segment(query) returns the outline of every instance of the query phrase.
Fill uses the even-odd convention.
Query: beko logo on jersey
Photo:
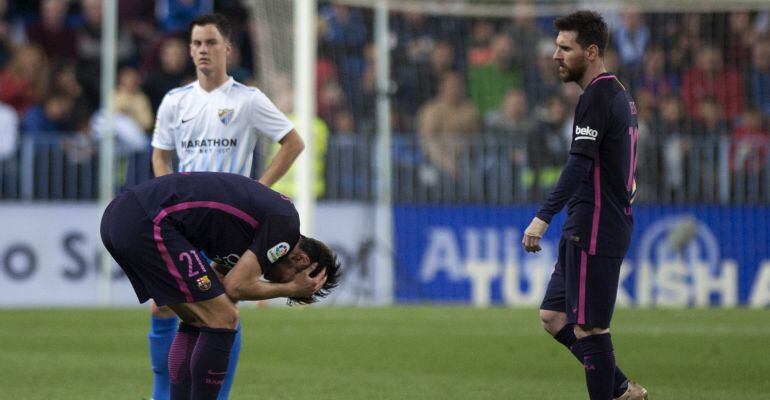
[[[598,135],[598,131],[590,128],[591,127],[585,127],[575,126],[575,140],[583,140],[581,139],[595,140]]]

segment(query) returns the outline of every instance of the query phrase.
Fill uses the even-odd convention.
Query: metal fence
[[[434,146],[455,163],[454,173],[441,169],[426,156],[425,145],[415,135],[395,135],[393,139],[393,200],[397,203],[509,204],[539,202],[545,197],[557,179],[566,154],[562,153],[557,157],[539,152],[511,139],[482,135],[473,140],[442,141]],[[770,144],[763,142],[740,142],[725,137],[714,141],[670,141],[649,144],[638,150],[638,201],[642,203],[669,204],[692,203],[721,204],[770,204]],[[98,144],[83,136],[37,136],[23,138],[15,152],[0,160],[0,199],[29,201],[94,200],[98,195]],[[333,201],[344,200],[369,201],[374,198],[375,177],[374,160],[374,139],[366,136],[331,136],[329,140],[324,165],[325,192],[320,199]],[[115,171],[118,190],[152,178],[150,149],[131,152],[118,148]],[[264,163],[258,151],[255,160],[255,174]]]

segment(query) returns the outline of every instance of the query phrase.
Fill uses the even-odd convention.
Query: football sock
[[[574,345],[577,340],[573,330],[574,324],[566,324],[554,337],[556,340],[568,348],[573,355],[582,363],[583,361],[583,356],[582,352],[578,347]],[[619,397],[627,390],[628,380],[624,373],[616,365],[614,376],[614,382],[613,397]]]
[[[241,348],[241,324],[239,323],[236,334],[230,354],[229,364],[225,378],[217,398],[219,400],[228,400],[230,392],[233,382]]]
[[[591,335],[577,340],[575,345],[582,349],[586,380],[589,396],[591,400],[612,400],[614,383],[615,357],[612,345],[610,334]]]
[[[228,370],[229,358],[237,330],[202,327],[190,361],[190,370],[192,382],[191,400],[216,400]]]
[[[170,400],[187,400],[191,398],[191,379],[190,368],[192,355],[200,334],[199,328],[184,323],[180,323],[178,331],[172,343],[168,358],[168,368],[170,380]]]
[[[160,318],[153,315],[151,319],[150,331],[148,335],[151,365],[153,373],[153,393],[152,398],[155,400],[169,400],[169,385],[168,360],[169,350],[176,334],[178,322],[177,317],[164,318]]]

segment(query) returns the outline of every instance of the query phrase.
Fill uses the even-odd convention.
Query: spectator
[[[72,127],[70,119],[74,104],[73,100],[68,94],[54,92],[45,98],[42,103],[31,108],[24,114],[21,120],[20,127],[22,132],[27,135],[43,135],[69,132]]]
[[[662,173],[662,193],[673,194],[674,198],[680,200],[685,188],[685,156],[692,144],[692,139],[685,127],[685,115],[681,100],[673,95],[661,100],[658,118],[655,124],[657,138],[656,142],[661,144],[664,167]]]
[[[703,44],[702,36],[702,18],[700,13],[685,13],[683,14],[672,14],[659,17],[659,19],[663,19],[662,28],[659,35],[656,35],[655,44],[663,48],[666,55],[666,71],[682,76],[700,50]]]
[[[158,68],[152,69],[146,78],[143,86],[143,90],[149,98],[153,110],[157,109],[166,93],[172,89],[180,86],[189,81],[194,79],[187,69],[189,57],[187,53],[187,46],[184,40],[174,36],[164,38],[160,48],[160,64]]]
[[[743,75],[747,75],[749,72],[752,47],[752,43],[755,42],[757,34],[752,25],[751,17],[749,11],[742,10],[730,12],[727,17],[727,31],[725,35],[725,50],[726,48],[725,61],[726,65],[730,66],[736,69]]]
[[[770,32],[766,32],[758,36],[757,40],[753,43],[752,48],[750,83],[749,85],[752,105],[760,110],[765,117],[770,117]]]
[[[327,154],[327,150],[329,134],[329,128],[325,122],[317,116],[312,122],[311,138],[312,142],[310,147],[313,153],[312,176],[310,181],[314,191],[314,196],[318,198],[323,197],[325,190],[325,162]],[[294,197],[295,193],[297,174],[297,165],[295,162],[286,172],[271,188],[289,197]],[[277,93],[274,98],[276,107],[289,118],[292,122],[296,122],[296,116],[293,112],[294,108],[293,101],[293,90],[289,85]],[[281,147],[278,143],[271,144],[270,158],[271,160]]]
[[[196,17],[203,14],[208,14],[214,11],[214,0],[156,0],[156,17],[162,30],[167,33],[176,33],[186,31],[190,22]]]
[[[124,67],[120,69],[117,88],[113,95],[113,108],[115,112],[120,113],[132,118],[145,132],[150,132],[154,122],[152,109],[148,98],[142,91],[140,86],[141,78],[137,70],[132,67]]]
[[[530,135],[534,133],[536,124],[534,119],[529,117],[527,99],[523,90],[519,89],[510,89],[506,94],[503,103],[500,108],[491,111],[487,113],[484,119],[484,124],[486,133],[496,136],[509,138],[519,143],[525,143]]]
[[[447,72],[442,77],[439,92],[436,98],[425,104],[418,112],[420,142],[423,151],[431,167],[436,168],[445,176],[454,179],[459,177],[459,169],[458,160],[461,154],[467,149],[473,138],[479,135],[479,127],[478,112],[475,106],[466,98],[463,77],[458,72]],[[428,178],[426,183],[431,184],[436,183],[436,178]]]
[[[708,96],[712,96],[716,98],[726,118],[731,120],[737,117],[742,113],[744,106],[744,95],[740,75],[734,67],[724,65],[721,51],[714,45],[708,44],[701,47],[697,53],[696,64],[685,73],[682,83],[682,99],[688,115],[693,118],[697,119],[701,117],[698,107],[698,99]]]
[[[538,43],[541,39],[547,37],[538,25],[535,17],[537,13],[536,7],[531,0],[516,0],[512,6],[511,22],[503,32],[508,34],[512,39],[514,43],[521,44],[517,49],[516,56],[515,65],[524,68],[531,64],[531,60],[536,58],[538,49],[534,44]],[[550,27],[551,21],[548,22]]]
[[[77,68],[75,62],[67,59],[59,59],[53,65],[51,74],[49,91],[65,93],[74,99],[79,99],[83,92],[82,86],[80,84],[77,79]]]
[[[334,134],[338,136],[353,136],[357,135],[354,121],[352,115],[349,111],[341,110],[336,112],[333,116],[332,124],[331,129]]]
[[[468,66],[473,67],[489,64],[492,60],[492,56],[491,41],[495,34],[495,26],[489,19],[479,18],[472,23],[471,35],[468,52]]]
[[[348,105],[345,95],[336,79],[333,79],[326,82],[321,88],[318,94],[318,106],[317,113],[320,118],[325,121],[327,125],[331,125],[334,120],[334,116],[336,113],[344,110],[349,112]]]
[[[739,171],[757,173],[766,167],[768,154],[770,150],[770,131],[764,126],[761,114],[759,110],[755,108],[749,108],[744,111],[739,122],[732,134],[732,152],[731,163],[733,171]]]
[[[512,186],[521,192],[527,183],[523,178],[524,173],[528,160],[528,153],[533,159],[540,157],[536,149],[527,147],[529,143],[537,134],[537,121],[529,115],[526,95],[522,89],[511,89],[506,93],[503,103],[500,108],[487,113],[484,120],[485,126],[485,133],[500,141],[501,146],[512,148],[506,159],[498,161],[512,167],[513,175]]]
[[[402,64],[414,65],[427,63],[435,45],[441,38],[439,32],[435,27],[434,20],[427,17],[421,12],[405,12],[396,14],[392,20],[391,26],[396,40],[393,51],[393,58],[403,61],[401,63],[395,64],[393,68],[398,69]]]
[[[650,29],[645,24],[644,18],[635,7],[628,7],[622,13],[621,24],[617,26],[613,33],[613,37],[618,54],[619,61],[619,65],[624,71],[627,78],[634,81],[641,71],[640,68],[643,64],[645,52],[650,43],[651,37]]]
[[[500,106],[505,94],[509,89],[522,88],[522,77],[519,69],[515,67],[514,62],[516,52],[513,40],[507,34],[497,34],[492,41],[491,46],[492,58],[489,64],[481,66],[471,67],[469,71],[469,86],[470,98],[477,109],[482,115],[491,110]]]
[[[717,146],[720,140],[729,135],[729,127],[724,118],[723,112],[716,99],[712,97],[705,97],[700,99],[698,105],[701,118],[693,123],[693,136],[698,144],[704,146],[713,147]]]
[[[32,44],[21,46],[14,54],[6,69],[0,71],[0,102],[11,105],[19,115],[24,115],[28,109],[42,100],[46,92],[48,84],[48,61],[46,55],[39,46]]]
[[[416,111],[430,99],[436,96],[440,80],[444,73],[454,70],[454,47],[449,41],[439,40],[431,50],[429,59],[425,62],[405,65],[395,67],[396,79],[398,83],[394,107],[404,120],[399,123],[407,131],[413,131],[413,119]]]
[[[660,98],[671,95],[676,94],[679,87],[679,82],[676,75],[666,72],[666,57],[662,47],[654,46],[648,49],[644,57],[643,66],[641,73],[637,80],[634,82],[638,92],[644,92],[654,97]]]
[[[695,177],[700,179],[700,183],[693,188],[698,191],[697,196],[699,201],[713,201],[718,198],[719,178],[721,166],[719,162],[722,151],[722,142],[729,138],[729,128],[723,116],[721,108],[714,97],[707,97],[699,100],[701,118],[693,124],[692,135],[691,156],[698,160]]]
[[[367,43],[367,31],[362,14],[359,9],[341,5],[324,5],[319,12],[319,37],[322,54],[327,54],[336,63],[340,87],[342,88],[355,116],[356,120],[362,120],[368,112],[363,94],[362,79],[365,67],[364,51]]]
[[[101,51],[102,2],[98,0],[80,0],[84,20],[84,24],[77,32],[78,71],[81,75],[79,80],[84,90],[84,94],[91,105],[99,104],[100,90],[100,81]],[[136,49],[128,31],[121,29],[117,32],[116,54],[119,64],[124,65],[129,64],[134,60]]]
[[[41,4],[41,15],[39,21],[28,26],[26,31],[29,41],[38,44],[50,58],[60,58],[73,60],[77,57],[76,40],[76,31],[68,25],[66,20],[69,6],[68,0],[43,0]]]
[[[552,58],[555,48],[553,41],[549,39],[542,39],[537,42],[537,50],[533,68],[527,68],[525,72],[524,88],[529,105],[531,109],[535,107],[544,105],[548,99],[557,94],[562,86],[562,83],[554,72],[555,65]],[[559,165],[564,164],[561,161]]]
[[[121,0],[117,2],[118,10],[118,16],[121,26],[125,26],[125,28],[133,37],[138,38],[140,43],[148,43],[157,34],[155,12],[155,1],[149,0]]]
[[[0,67],[4,67],[11,57],[14,50],[18,44],[24,41],[24,28],[23,23],[20,18],[16,18],[13,11],[14,2],[10,3],[6,0],[0,0]]]
[[[543,199],[557,181],[569,150],[571,140],[566,137],[572,133],[572,122],[567,105],[563,99],[557,95],[553,95],[545,101],[544,107],[538,110],[536,120],[536,130],[528,137],[527,146],[530,156],[528,162],[533,170],[533,193],[536,200]]]

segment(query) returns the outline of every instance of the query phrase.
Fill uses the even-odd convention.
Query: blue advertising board
[[[494,304],[537,306],[542,298],[556,259],[564,212],[555,217],[542,242],[544,251],[534,254],[525,253],[521,246],[521,233],[536,212],[535,206],[505,207],[473,206],[421,206],[396,206],[394,212],[396,256],[395,261],[395,300],[402,303],[433,302],[483,305]],[[634,206],[635,223],[632,244],[623,264],[617,304],[626,306],[715,307],[745,306],[764,307],[770,306],[770,207],[704,206]]]

